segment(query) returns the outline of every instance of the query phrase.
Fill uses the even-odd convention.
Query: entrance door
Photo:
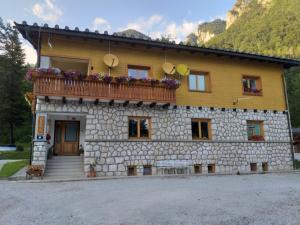
[[[79,155],[79,121],[56,121],[55,124],[55,154],[60,155]]]

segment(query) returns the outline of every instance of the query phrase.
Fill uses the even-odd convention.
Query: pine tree
[[[0,53],[1,51],[0,60],[0,122],[2,130],[7,128],[9,135],[9,143],[12,144],[14,143],[14,132],[15,128],[21,125],[24,121],[24,116],[28,110],[24,99],[22,87],[22,79],[24,72],[24,58],[25,56],[16,30],[8,24],[4,24],[0,17]]]

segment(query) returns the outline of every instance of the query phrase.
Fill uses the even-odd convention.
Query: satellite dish
[[[106,54],[103,59],[104,63],[110,68],[116,67],[119,63],[119,59],[117,58],[118,57],[112,54]]]
[[[173,64],[166,62],[162,65],[162,67],[163,71],[167,74],[173,75],[174,74],[176,70],[175,71],[175,66]]]
[[[176,71],[182,76],[188,76],[190,72],[190,71],[187,65],[183,64],[178,64],[176,67]]]

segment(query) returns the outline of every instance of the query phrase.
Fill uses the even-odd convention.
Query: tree
[[[8,24],[4,24],[2,19],[0,18],[0,86],[0,121],[2,130],[7,129],[9,134],[9,143],[12,144],[14,143],[14,130],[17,126],[21,126],[24,121],[24,115],[28,112],[28,108],[26,105],[23,94],[22,78],[25,71],[24,62],[24,58],[25,56],[16,30]]]

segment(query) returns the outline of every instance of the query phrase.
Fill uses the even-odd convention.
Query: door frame
[[[78,156],[79,154],[80,138],[80,121],[78,120],[55,120],[54,127],[54,141],[53,146],[54,144],[54,149],[53,153],[54,155],[58,155],[55,148],[57,135],[56,134],[57,130],[56,127],[58,122],[66,123],[69,122],[77,123],[78,124],[77,139],[78,139],[77,142]],[[59,154],[62,156],[71,156],[73,155],[67,154]],[[74,155],[76,155],[75,153]]]

